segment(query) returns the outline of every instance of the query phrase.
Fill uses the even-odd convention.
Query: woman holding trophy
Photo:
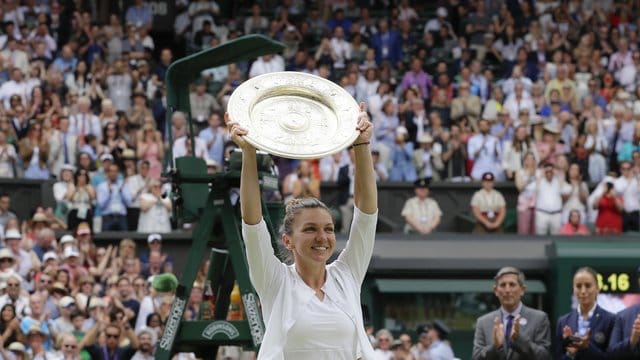
[[[360,289],[373,251],[377,217],[377,191],[369,144],[374,129],[361,102],[355,130],[360,132],[351,145],[355,153],[354,196],[355,209],[348,242],[335,261],[327,264],[336,247],[335,225],[328,207],[315,197],[294,199],[287,203],[281,233],[281,239],[292,260],[292,265],[284,264],[275,256],[267,227],[263,219],[257,164],[256,148],[246,140],[249,130],[226,114],[225,119],[232,139],[242,150],[242,168],[240,190],[243,235],[252,284],[260,297],[266,328],[258,359],[344,359],[373,358],[373,350],[365,332],[360,302]]]

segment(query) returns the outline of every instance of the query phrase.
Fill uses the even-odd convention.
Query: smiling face
[[[508,312],[512,312],[517,308],[520,303],[521,298],[524,294],[525,290],[525,286],[519,283],[517,274],[508,273],[501,276],[496,282],[494,286],[494,293],[499,300],[502,307]]]
[[[292,224],[290,233],[283,235],[283,241],[286,247],[293,252],[294,261],[298,264],[320,264],[324,265],[333,252],[336,243],[335,230],[333,220],[329,212],[322,208],[307,208],[300,210]]]

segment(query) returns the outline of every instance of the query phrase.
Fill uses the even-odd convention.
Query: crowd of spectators
[[[120,230],[161,233],[174,229],[163,171],[175,157],[193,155],[205,159],[209,172],[223,171],[231,146],[222,120],[230,93],[246,79],[266,72],[289,70],[310,73],[333,80],[366,105],[376,129],[372,149],[378,181],[417,182],[422,199],[430,181],[482,181],[482,192],[493,190],[493,180],[513,182],[520,192],[518,203],[518,228],[521,233],[589,232],[581,223],[593,224],[598,234],[638,231],[640,203],[640,56],[638,3],[633,1],[524,1],[452,0],[433,3],[404,0],[261,1],[225,12],[216,1],[175,1],[174,46],[156,49],[151,7],[141,0],[100,22],[93,1],[4,0],[0,9],[0,177],[45,180],[54,179],[55,208],[37,208],[29,219],[16,219],[9,211],[11,196],[0,195],[0,232],[6,247],[0,250],[0,270],[5,302],[11,303],[12,317],[2,309],[3,344],[9,347],[16,338],[25,340],[31,352],[73,349],[96,342],[113,350],[115,339],[142,348],[157,337],[171,297],[149,296],[149,276],[171,270],[171,261],[159,249],[161,234],[149,236],[149,255],[141,260],[135,259],[135,243],[123,240],[118,248],[98,248],[90,241],[95,231]],[[260,33],[286,44],[283,52],[203,71],[190,91],[191,114],[173,113],[167,122],[165,74],[174,57],[195,52],[253,33]],[[336,182],[343,188],[339,203],[343,222],[348,224],[353,176],[349,150],[325,158],[302,162],[275,158],[281,181],[281,199],[320,194],[319,182]],[[481,194],[472,203],[480,231],[499,230],[500,209],[482,209]],[[425,234],[437,227],[441,213],[436,204],[429,203],[435,213],[406,224]],[[195,124],[193,153],[187,117]],[[148,315],[135,309],[145,303],[153,309]],[[66,230],[73,235],[57,239],[54,231]],[[192,293],[193,309],[197,309],[198,295]]]

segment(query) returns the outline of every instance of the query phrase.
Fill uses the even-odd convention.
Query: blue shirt
[[[151,23],[153,16],[150,9],[147,5],[143,5],[139,7],[135,6],[128,7],[125,18],[127,23],[130,23],[137,27],[140,27]]]
[[[578,310],[576,310],[578,313],[578,332],[580,336],[585,336],[590,326],[591,319],[593,315],[597,305],[594,304],[593,308],[588,312],[588,318],[585,320]]]
[[[132,204],[132,200],[131,195],[127,187],[125,186],[123,181],[120,178],[114,185],[111,191],[109,187],[109,181],[105,181],[100,184],[97,189],[97,208],[99,208],[102,215],[127,215],[126,207]]]
[[[632,142],[627,142],[622,145],[617,158],[619,162],[626,161],[632,161],[633,157],[633,153],[637,151],[640,151],[640,144],[635,144]]]
[[[226,135],[222,129],[219,127],[214,135],[213,130],[210,126],[209,128],[204,129],[199,133],[198,137],[202,139],[208,143],[213,140],[213,144],[210,146],[208,146],[208,150],[209,158],[214,160],[220,164],[224,164],[224,145],[227,139]]]

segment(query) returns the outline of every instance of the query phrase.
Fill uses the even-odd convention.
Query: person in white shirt
[[[512,119],[519,119],[520,112],[524,109],[528,110],[530,118],[535,114],[535,107],[533,102],[530,97],[529,93],[524,90],[524,86],[521,82],[517,82],[514,86],[513,94],[509,95],[506,100],[504,104],[504,108],[508,110],[510,115]]]
[[[333,64],[335,69],[344,69],[347,61],[351,60],[352,49],[351,44],[345,40],[344,35],[344,30],[341,26],[337,26],[334,31],[334,36],[330,39],[330,45],[332,50],[335,55],[334,64]]]
[[[374,360],[385,360],[394,358],[394,354],[392,350],[391,351],[391,346],[394,340],[393,336],[389,330],[385,329],[380,329],[376,334],[376,348],[374,354]]]
[[[616,192],[622,196],[624,200],[623,219],[623,231],[640,231],[640,185],[637,177],[633,174],[631,162],[625,161],[620,165],[621,175],[615,182],[614,185]]]
[[[84,137],[89,134],[93,134],[98,140],[102,140],[102,128],[99,118],[91,112],[90,105],[90,99],[87,97],[80,97],[77,102],[78,108],[78,113],[69,117],[70,124],[69,129],[72,135],[76,135],[78,138],[79,145],[84,145]]]
[[[195,145],[195,155],[192,153],[191,139],[189,135],[183,136],[175,140],[173,146],[173,159],[185,156],[195,156],[206,161],[206,160],[210,159],[207,147],[206,141],[198,137],[194,137]]]
[[[537,179],[536,188],[536,203],[535,226],[535,231],[537,235],[545,235],[549,234],[554,235],[559,234],[562,224],[562,214],[563,204],[569,194],[565,192],[564,181],[554,175],[554,165],[547,162],[544,166],[544,173]]]
[[[474,163],[471,174],[472,179],[479,180],[485,172],[491,172],[497,181],[503,181],[505,177],[504,172],[501,167],[502,149],[500,142],[497,138],[489,134],[490,127],[487,120],[481,119],[478,124],[480,132],[470,138],[467,145],[469,159],[474,161]]]
[[[354,220],[346,247],[334,262],[326,264],[336,249],[335,225],[327,206],[315,198],[295,199],[287,204],[283,226],[282,243],[293,259],[293,265],[285,266],[274,254],[268,229],[262,217],[261,198],[257,172],[255,148],[242,138],[249,132],[225,115],[231,138],[242,150],[242,169],[240,187],[241,197],[242,230],[251,280],[261,301],[261,308],[266,328],[258,359],[282,358],[305,359],[321,354],[325,358],[338,359],[375,358],[374,352],[365,330],[360,301],[360,290],[373,250],[377,217],[377,191],[369,145],[372,134],[372,125],[361,102],[357,126],[359,134],[354,142],[355,162]]]
[[[283,58],[279,55],[268,54],[260,57],[252,63],[249,73],[249,78],[252,78],[256,76],[272,72],[279,72],[285,70],[285,63]]]
[[[19,68],[15,67],[11,69],[11,79],[3,84],[0,88],[0,101],[2,101],[5,109],[11,109],[10,98],[11,100],[12,95],[16,95],[20,96],[23,105],[26,105],[30,98],[31,97],[29,92],[27,83],[23,79],[23,72]]]

